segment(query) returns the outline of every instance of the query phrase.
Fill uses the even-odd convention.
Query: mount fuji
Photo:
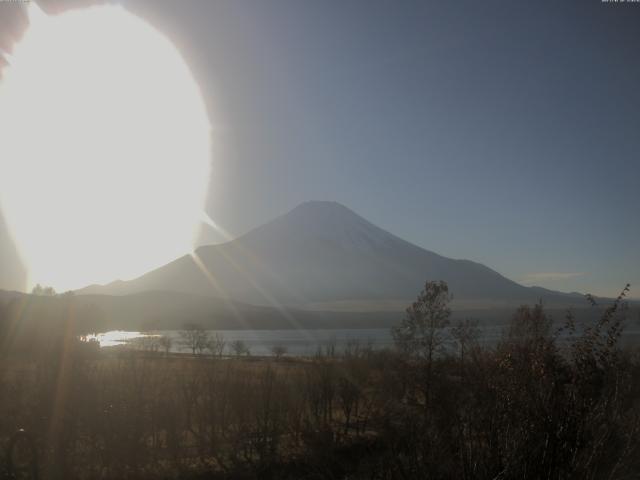
[[[374,225],[344,206],[335,202],[313,201],[301,204],[289,212],[227,243],[199,247],[192,255],[187,255],[133,280],[90,286],[76,292],[80,294],[124,295],[151,291],[166,291],[225,298],[254,305],[277,306],[285,305],[309,310],[397,310],[415,297],[427,280],[443,280],[448,283],[455,303],[472,308],[504,307],[539,301],[558,306],[581,302],[581,295],[557,292],[537,287],[524,287],[488,267],[472,261],[447,258],[408,242]]]

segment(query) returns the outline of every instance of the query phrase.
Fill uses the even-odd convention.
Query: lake
[[[338,353],[342,352],[347,346],[357,344],[361,347],[369,347],[379,349],[393,346],[390,329],[331,329],[301,330],[288,329],[284,330],[224,330],[208,331],[211,336],[218,334],[222,335],[226,344],[225,354],[231,354],[230,343],[240,340],[247,346],[252,355],[265,356],[272,356],[272,348],[278,346],[286,348],[287,354],[294,356],[310,356],[315,354],[319,348],[325,349],[333,346]],[[190,349],[182,345],[179,331],[166,331],[140,332],[118,330],[87,336],[87,340],[97,340],[101,347],[127,346],[138,349],[150,349],[159,337],[166,336],[172,339],[171,351],[177,353],[191,353]],[[495,345],[501,337],[505,327],[501,325],[479,327],[480,332],[479,343],[486,345]],[[621,341],[622,345],[640,345],[640,323],[636,322],[626,326]]]
[[[217,333],[223,336],[227,346],[225,353],[230,354],[229,344],[240,339],[249,348],[251,355],[266,356],[272,355],[272,348],[276,346],[285,347],[288,355],[299,356],[308,356],[313,355],[321,348],[335,347],[336,352],[341,352],[349,345],[357,344],[361,347],[369,346],[375,349],[391,347],[393,342],[389,329],[334,329],[300,330],[286,329],[288,330],[218,330],[209,332],[212,336]],[[142,349],[149,348],[159,336],[166,336],[172,339],[171,351],[178,353],[191,353],[190,349],[181,344],[180,331],[135,332],[127,331],[111,331],[88,336],[87,339],[99,341],[101,347],[128,346]],[[481,342],[486,343],[495,343],[502,333],[502,326],[483,327]]]

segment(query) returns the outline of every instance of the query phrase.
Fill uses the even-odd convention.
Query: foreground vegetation
[[[398,348],[379,352],[353,343],[340,355],[330,349],[307,359],[168,355],[125,351],[106,353],[76,340],[71,324],[64,334],[38,338],[37,348],[17,341],[14,315],[5,307],[1,333],[3,355],[0,374],[0,439],[5,445],[17,428],[24,428],[35,441],[41,478],[62,479],[258,478],[289,479],[494,479],[637,478],[640,467],[640,363],[634,353],[620,350],[618,342],[624,319],[623,293],[594,324],[583,326],[569,314],[560,328],[552,323],[541,305],[519,308],[499,345],[483,348],[473,321],[453,326],[451,339],[442,333],[449,321],[448,290],[444,283],[429,283],[393,333]],[[73,323],[73,308],[70,302],[68,320]]]

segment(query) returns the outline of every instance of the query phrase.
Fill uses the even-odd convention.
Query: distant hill
[[[258,306],[224,300],[215,297],[194,295],[177,292],[152,291],[123,296],[87,295],[77,296],[77,301],[84,305],[96,306],[104,317],[106,329],[145,330],[165,330],[180,329],[187,323],[196,323],[212,329],[241,329],[334,328],[343,324],[356,328],[390,325],[398,316],[390,313],[368,314],[349,312],[312,312],[293,309],[277,309],[272,307]]]
[[[74,295],[40,296],[0,290],[0,325],[3,321],[2,306],[10,306],[19,319],[12,328],[18,328],[13,333],[25,337],[34,335],[42,337],[73,324],[72,329],[79,334],[117,330],[141,331],[182,329],[186,323],[195,323],[210,329],[265,329],[366,328],[387,327],[398,322],[399,312],[326,312],[250,305],[209,296],[201,296],[177,292],[153,291],[121,296],[97,295]]]
[[[19,330],[14,333],[25,338],[39,335],[45,342],[48,335],[52,335],[72,322],[74,331],[79,334],[117,330],[142,331],[167,330],[179,330],[189,323],[196,323],[210,329],[285,329],[387,328],[397,324],[402,317],[405,305],[399,305],[379,311],[358,311],[354,309],[330,310],[312,310],[288,307],[257,306],[213,297],[166,291],[152,291],[120,296],[100,295],[50,296],[37,296],[0,290],[0,306],[15,304],[13,311],[19,313],[20,321],[14,325]],[[505,324],[513,315],[515,307],[496,307],[492,308],[466,309],[453,308],[452,322],[468,318],[478,319],[481,324]],[[578,310],[580,320],[594,319],[602,312],[602,308],[592,309],[583,308]],[[547,311],[556,320],[564,319],[564,309],[550,306]],[[637,319],[639,305],[635,304],[628,318]]]
[[[5,303],[12,300],[17,298],[21,298],[27,294],[21,292],[4,290],[0,290],[0,302]]]
[[[178,292],[208,297],[226,298],[237,302],[265,306],[287,305],[299,309],[357,311],[385,310],[398,312],[417,295],[426,280],[443,280],[447,282],[458,306],[471,309],[508,307],[541,300],[552,306],[583,304],[582,295],[556,292],[537,287],[525,287],[476,262],[447,258],[412,244],[374,225],[344,206],[334,202],[308,202],[228,243],[199,247],[193,256],[187,255],[131,281],[118,281],[104,286],[94,285],[76,292],[82,294],[127,295],[151,291]]]

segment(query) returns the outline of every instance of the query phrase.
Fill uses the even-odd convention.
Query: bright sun
[[[40,283],[54,286],[58,290],[74,289],[90,284],[131,278],[191,251],[206,195],[210,164],[210,125],[198,87],[176,48],[152,27],[118,6],[101,6],[48,17],[34,5],[30,9],[30,26],[13,53],[10,67],[5,68],[0,89],[0,205],[27,270],[30,284]]]

